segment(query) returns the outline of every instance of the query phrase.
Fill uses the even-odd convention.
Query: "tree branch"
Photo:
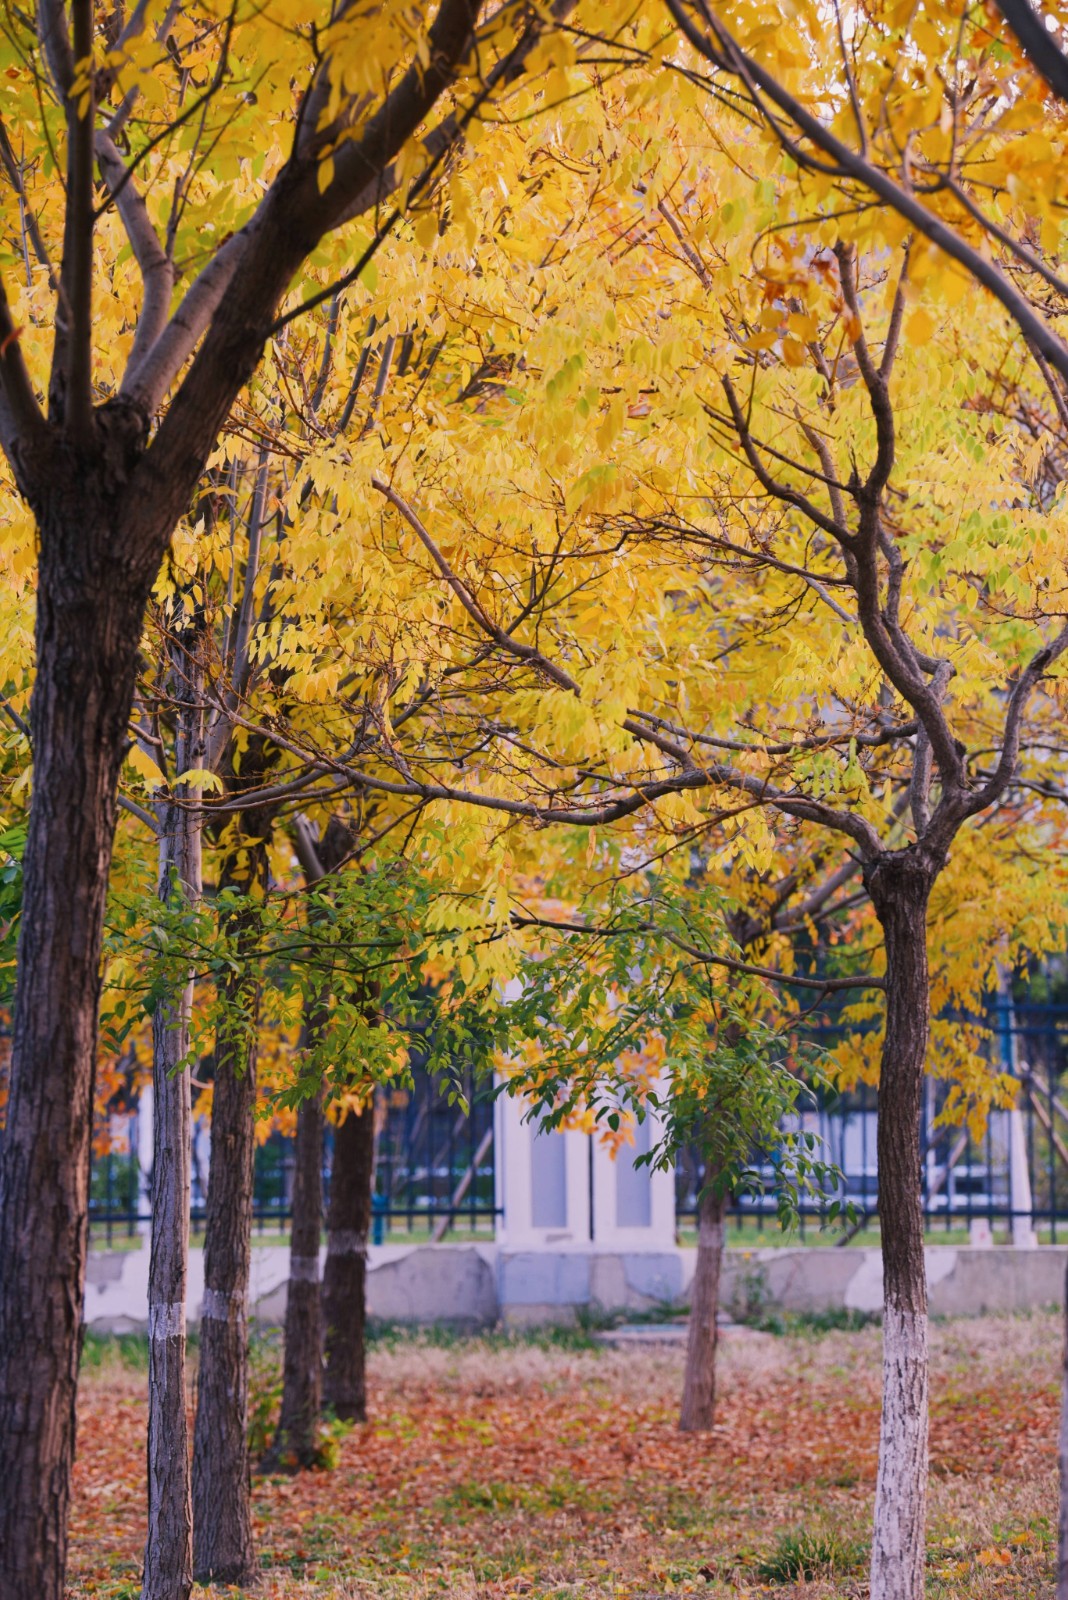
[[[714,17],[704,0],[699,0],[706,23],[714,32],[714,39],[693,21],[682,0],[664,0],[668,11],[694,48],[714,66],[744,80],[753,92],[758,90],[787,117],[814,146],[832,159],[834,174],[850,178],[869,189],[989,290],[1010,314],[1026,337],[1062,377],[1068,382],[1068,346],[1033,309],[1027,299],[993,261],[985,258],[917,197],[840,139],[765,69],[737,45],[720,20]],[[780,130],[757,99],[757,107],[779,135]],[[792,145],[791,153],[803,162],[806,154]],[[826,170],[822,163],[812,163],[821,170]]]
[[[130,179],[118,150],[109,134],[100,130],[95,137],[95,151],[100,172],[113,198],[141,273],[144,294],[127,369],[137,366],[159,337],[167,323],[175,278],[174,267],[163,248],[150,218],[143,198]]]
[[[184,507],[237,394],[259,362],[278,307],[303,261],[337,221],[371,175],[384,169],[432,109],[437,98],[462,69],[480,0],[443,0],[431,29],[431,66],[412,65],[359,134],[337,151],[333,181],[321,192],[318,160],[294,154],[278,174],[249,224],[210,263],[159,340],[135,372],[127,372],[122,391],[147,413],[154,411],[203,332],[199,349],[155,436],[132,475],[126,494],[126,511],[132,533],[141,525],[146,560],[150,565]]]
[[[1031,692],[1053,663],[1068,650],[1068,623],[1054,640],[1034,655],[1014,686],[1009,697],[1001,754],[993,774],[983,787],[969,799],[964,809],[964,816],[971,816],[993,804],[1004,792],[1014,777],[1018,761],[1023,720]]]
[[[1028,0],[995,0],[995,5],[1013,32],[1031,63],[1055,95],[1063,101],[1068,101],[1068,59],[1045,25],[1044,20],[1032,7]]]
[[[852,550],[853,538],[848,529],[829,517],[807,496],[772,477],[761,457],[729,376],[724,374],[721,379],[733,426],[740,445],[754,475],[767,493],[784,504],[791,505],[848,552]]]
[[[57,97],[61,101],[67,98],[74,75],[74,58],[63,0],[38,0],[37,9],[38,36]]]
[[[93,188],[95,95],[91,65],[93,22],[92,0],[72,0],[73,46],[73,69],[83,68],[84,80],[70,77],[65,96],[68,143],[67,184],[63,254],[60,271],[60,300],[68,313],[64,339],[59,337],[58,325],[50,387],[50,407],[77,449],[88,452],[93,434],[92,372]]]
[[[43,486],[41,477],[50,436],[50,431],[35,394],[20,346],[20,330],[14,324],[2,279],[0,277],[0,443],[11,465],[20,490],[31,505],[36,504]]]
[[[515,927],[540,927],[597,938],[618,937],[634,933],[651,934],[662,938],[676,949],[705,965],[717,966],[738,974],[754,976],[779,984],[827,993],[859,989],[886,990],[884,978],[872,977],[815,979],[785,974],[779,971],[712,953],[681,938],[653,922],[633,924],[618,928],[601,928],[513,912],[510,919]]]
[[[666,795],[719,786],[745,794],[783,814],[811,821],[855,840],[866,860],[884,854],[880,840],[872,825],[852,812],[838,811],[818,800],[786,793],[758,777],[720,766],[705,768],[689,765],[675,774],[633,786],[629,792],[607,797],[600,803],[571,806],[538,804],[421,780],[408,770],[402,782],[385,779],[322,752],[308,750],[273,728],[265,729],[234,711],[232,722],[253,732],[266,733],[273,743],[311,765],[348,776],[354,788],[424,799],[457,801],[544,823],[564,822],[579,826],[600,826],[634,814]]]
[[[148,417],[158,410],[168,390],[203,336],[231,283],[248,245],[257,219],[253,218],[246,226],[222,245],[190,286],[167,324],[151,346],[142,351],[136,363],[131,357],[122,380],[120,394],[140,406]]]
[[[539,650],[514,639],[491,619],[452,569],[420,519],[408,503],[385,481],[375,476],[371,478],[372,487],[393,505],[412,529],[430,555],[442,576],[465,610],[482,630],[503,649],[518,659],[535,665],[559,687],[577,694],[579,690],[576,680],[552,662]]]

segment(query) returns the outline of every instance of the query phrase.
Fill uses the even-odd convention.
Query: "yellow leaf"
[[[425,212],[417,218],[414,225],[414,232],[417,243],[425,250],[429,250],[438,234],[438,220],[434,212]]]
[[[164,774],[156,763],[141,746],[134,744],[131,748],[128,755],[128,762],[140,778],[150,787],[161,787],[165,782]]]
[[[223,792],[224,786],[218,774],[208,769],[198,768],[192,768],[184,771],[177,776],[176,783],[191,785],[219,793]]]
[[[928,312],[921,307],[916,309],[909,318],[906,327],[908,339],[914,348],[921,347],[930,341],[935,331],[935,324]]]

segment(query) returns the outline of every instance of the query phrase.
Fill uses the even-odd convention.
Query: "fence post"
[[[131,1152],[137,1160],[136,1232],[147,1241],[151,1233],[151,1172],[153,1156],[154,1116],[154,1095],[152,1083],[148,1083],[141,1090],[136,1109],[136,1150]]]
[[[1009,1134],[1010,1200],[1012,1211],[1012,1243],[1015,1248],[1034,1248],[1038,1242],[1033,1225],[1033,1205],[1023,1117],[1018,1104],[1008,1112]]]

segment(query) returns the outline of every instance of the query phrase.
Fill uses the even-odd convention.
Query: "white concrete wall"
[[[568,1321],[582,1307],[633,1311],[684,1303],[692,1278],[696,1251],[676,1248],[647,1251],[570,1246],[524,1250],[489,1244],[442,1244],[431,1246],[379,1246],[369,1251],[368,1310],[383,1320],[421,1324],[442,1322],[478,1327]],[[752,1251],[728,1249],[723,1300],[726,1310],[750,1300],[792,1311],[817,1311],[841,1307],[874,1312],[881,1308],[882,1266],[878,1249],[768,1248]],[[984,1248],[933,1246],[926,1249],[931,1306],[934,1315],[971,1315],[989,1311],[1020,1311],[1062,1303],[1068,1247]],[[89,1327],[117,1332],[143,1328],[147,1317],[148,1246],[129,1252],[90,1252],[84,1316]],[[263,1323],[280,1323],[284,1315],[289,1250],[283,1246],[258,1246],[252,1252],[251,1313]],[[203,1293],[203,1251],[195,1248],[190,1254],[189,1321],[197,1321]]]

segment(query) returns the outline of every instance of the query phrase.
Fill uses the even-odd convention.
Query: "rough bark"
[[[1065,1337],[1062,1356],[1062,1403],[1059,1440],[1059,1476],[1060,1482],[1056,1600],[1068,1600],[1068,1270],[1066,1270],[1064,1328]]]
[[[321,1096],[317,1094],[302,1102],[298,1111],[292,1203],[292,1223],[285,1328],[283,1391],[277,1435],[264,1464],[274,1470],[309,1467],[315,1463],[318,1421],[321,1405],[323,1349],[319,1265],[320,1238],[322,1226],[322,1179],[323,1117]]]
[[[925,1531],[928,1460],[928,1313],[922,1213],[920,1124],[923,1078],[929,1023],[929,981],[926,944],[927,902],[935,870],[912,850],[882,856],[865,876],[884,933],[887,968],[886,1024],[880,1071],[877,1144],[884,1287],[883,1356],[883,1395],[871,1565],[871,1600],[922,1600],[924,1592]]]
[[[323,1204],[322,1167],[324,1121],[321,1092],[299,1108],[296,1140],[289,1280],[287,1294],[283,1390],[278,1431],[264,1465],[294,1469],[313,1465],[316,1457],[316,1437],[322,1401],[323,1365],[323,1330],[319,1256]],[[353,844],[350,829],[341,816],[332,817],[321,840],[303,817],[296,818],[294,844],[310,890],[341,865]],[[322,993],[308,999],[303,1048],[318,1042],[328,1018],[328,994]]]
[[[191,1133],[189,1031],[193,1000],[193,975],[191,969],[173,992],[158,1003],[153,1019],[153,1101],[152,1236],[148,1294],[149,1308],[148,1529],[141,1600],[187,1600],[192,1586],[192,1507],[186,1396],[186,1345]],[[187,794],[160,807],[159,892],[163,904],[197,903],[201,890],[201,819],[193,795]],[[203,713],[197,639],[192,629],[174,641],[172,688],[177,704],[176,773],[203,765]]]
[[[726,1199],[709,1188],[703,1192],[699,1203],[697,1260],[692,1290],[683,1391],[679,1423],[680,1431],[709,1431],[714,1424],[718,1335],[717,1322],[725,1231]]]
[[[225,983],[226,1024],[221,1027],[215,1054],[209,1177],[205,1219],[205,1290],[202,1314],[193,1464],[194,1576],[198,1582],[249,1584],[256,1574],[250,1503],[250,1465],[247,1437],[248,1365],[248,1291],[251,1251],[256,1080],[255,997],[247,962],[241,959],[242,927],[238,931],[239,970]]]
[[[92,411],[91,318],[93,193],[89,138],[93,97],[70,118],[79,160],[69,176],[60,285],[78,284],[58,325],[51,415],[43,417],[0,287],[0,439],[19,488],[37,517],[39,540],[37,671],[31,715],[35,780],[26,855],[10,1089],[0,1183],[0,1421],[5,1471],[0,1477],[0,1593],[4,1600],[61,1600],[87,1235],[88,1165],[102,925],[115,815],[145,604],[175,525],[185,513],[232,404],[257,367],[290,281],[327,231],[379,202],[379,180],[462,67],[478,12],[477,0],[445,0],[428,32],[430,60],[411,64],[337,158],[332,183],[321,188],[321,144],[333,135],[313,115],[295,120],[295,148],[249,225],[210,260],[163,333],[124,376],[119,395]],[[62,15],[51,48],[50,63],[85,56],[86,8],[73,8],[74,44]],[[313,104],[332,69],[326,58],[308,85]],[[164,399],[199,341],[199,349],[169,405]],[[541,29],[534,25],[516,50],[528,51]],[[146,448],[151,420],[163,416]]]
[[[327,1254],[322,1286],[326,1360],[323,1387],[323,1404],[342,1420],[366,1420],[365,1336],[366,1265],[374,1168],[374,1107],[372,1102],[359,1114],[351,1113],[336,1127],[327,1224]]]
[[[62,1600],[87,1243],[88,1185],[103,916],[115,821],[117,788],[135,680],[144,591],[111,520],[100,485],[62,460],[54,463],[53,510],[41,521],[36,633],[36,674],[30,716],[34,758],[33,791],[26,848],[9,1096],[0,1165],[0,1428],[4,1469],[0,1476],[0,1592],[6,1600]]]

